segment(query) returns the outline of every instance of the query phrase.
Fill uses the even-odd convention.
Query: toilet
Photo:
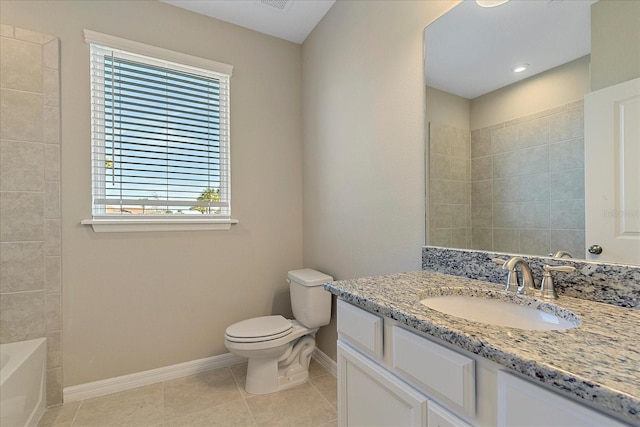
[[[304,383],[308,377],[308,370],[311,354],[315,348],[315,334],[319,328],[329,323],[331,314],[331,294],[323,289],[323,284],[332,281],[332,277],[312,269],[288,271],[287,278],[290,288],[290,296],[294,319],[290,320],[278,315],[256,317],[233,324],[225,330],[225,345],[231,353],[248,359],[248,363],[245,390],[251,394],[266,394],[286,389]]]

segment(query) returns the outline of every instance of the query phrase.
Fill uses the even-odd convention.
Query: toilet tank
[[[287,280],[290,286],[290,292],[292,309],[294,318],[308,328],[317,328],[329,324],[331,315],[331,294],[324,290],[323,284],[332,281],[332,277],[312,269],[302,269],[288,272]]]

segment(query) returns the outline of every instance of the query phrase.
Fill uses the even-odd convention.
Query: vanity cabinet
[[[443,427],[496,426],[506,427],[529,426],[625,426],[621,422],[505,370],[500,365],[423,334],[409,330],[407,326],[362,309],[339,299],[337,308],[338,324],[338,426],[343,427],[366,426],[412,426]]]

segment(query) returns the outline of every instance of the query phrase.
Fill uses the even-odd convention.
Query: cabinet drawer
[[[443,408],[434,403],[431,400],[428,404],[427,419],[427,427],[471,427],[470,425],[455,416]]]
[[[365,352],[377,358],[382,358],[383,350],[383,318],[354,306],[342,300],[338,300],[337,311],[337,330],[341,338],[346,338],[353,345]]]
[[[434,397],[445,400],[447,404],[467,415],[474,416],[475,412],[475,361],[443,346],[394,325],[392,331],[392,365],[399,373]]]

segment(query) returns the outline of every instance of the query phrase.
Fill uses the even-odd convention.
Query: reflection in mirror
[[[474,1],[466,0],[425,29],[425,41],[428,138],[428,212],[427,241],[429,245],[540,255],[549,255],[561,250],[583,259],[585,252],[583,96],[590,91],[590,6],[595,1],[511,1],[499,7],[488,9],[478,7]],[[518,74],[511,71],[518,64],[528,64],[528,69]]]

